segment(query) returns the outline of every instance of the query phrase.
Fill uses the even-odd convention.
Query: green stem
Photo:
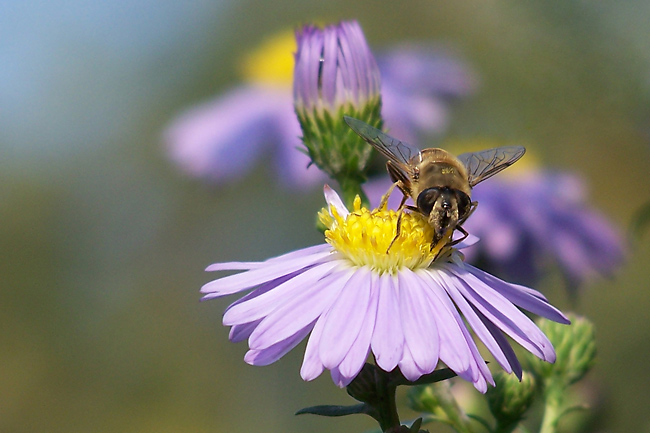
[[[352,382],[347,387],[348,394],[357,400],[363,402],[365,406],[364,412],[377,420],[382,431],[399,428],[400,424],[395,397],[397,385],[393,382],[391,374],[382,370],[373,364],[366,363],[362,370]]]
[[[557,433],[557,427],[563,411],[563,400],[561,392],[551,392],[547,391],[545,398],[545,407],[540,433]]]
[[[388,373],[376,367],[375,372],[375,381],[378,400],[378,405],[377,409],[379,416],[379,420],[380,427],[384,432],[391,428],[396,428],[400,426],[400,422],[396,402],[396,386],[390,384],[390,378]]]
[[[506,424],[498,423],[496,427],[493,431],[493,433],[511,433],[518,427],[519,423],[518,422],[514,422]]]
[[[343,196],[343,200],[347,208],[351,211],[353,210],[353,205],[355,197],[359,195],[361,199],[362,206],[369,207],[369,201],[362,188],[362,183],[358,180],[354,179],[350,177],[346,177],[340,176],[337,180],[341,187]]]

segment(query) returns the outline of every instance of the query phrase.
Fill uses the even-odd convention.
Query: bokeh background
[[[231,344],[219,320],[228,300],[199,303],[198,288],[212,277],[202,270],[215,261],[260,259],[323,241],[313,227],[314,213],[323,203],[319,189],[296,192],[269,181],[273,171],[261,163],[237,184],[210,186],[184,176],[163,154],[161,131],[180,111],[238,84],[238,60],[273,33],[304,23],[358,18],[372,47],[378,49],[405,41],[436,41],[459,52],[481,79],[478,93],[453,107],[447,136],[454,138],[483,138],[523,142],[548,166],[572,170],[583,176],[590,186],[591,202],[626,234],[637,209],[650,199],[650,3],[643,1],[456,1],[352,2],[156,0],[64,1],[4,1],[0,7],[0,425],[2,432],[105,432],[360,431],[374,427],[372,420],[359,417],[332,419],[292,415],[300,407],[325,403],[348,404],[352,401],[325,376],[306,384],[299,377],[301,349],[268,367],[250,367],[242,361],[246,344]],[[648,361],[650,354],[649,232],[631,241],[627,263],[612,276],[586,286],[573,306],[561,286],[540,287],[555,304],[588,315],[598,327],[599,361],[589,377],[597,416],[593,431],[612,432],[650,431]]]

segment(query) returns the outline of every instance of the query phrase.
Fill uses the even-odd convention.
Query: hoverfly
[[[429,148],[420,150],[396,139],[361,121],[344,115],[345,121],[351,129],[388,159],[386,166],[390,177],[394,183],[387,194],[385,200],[396,185],[404,195],[398,209],[399,213],[405,208],[419,213],[426,217],[429,225],[434,229],[434,233],[431,249],[451,231],[457,228],[464,236],[451,244],[455,244],[469,236],[462,226],[479,203],[471,200],[471,190],[475,185],[505,169],[521,158],[525,152],[525,148],[521,146],[498,147],[477,152],[464,153],[456,156],[440,148]],[[400,234],[401,212],[398,218],[395,240]],[[416,206],[404,205],[408,197],[412,198]]]

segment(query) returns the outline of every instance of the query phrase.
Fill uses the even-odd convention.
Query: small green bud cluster
[[[536,386],[534,377],[527,372],[523,372],[521,381],[514,375],[503,372],[499,372],[494,376],[495,384],[495,388],[489,388],[486,394],[489,408],[497,423],[497,427],[496,431],[510,431],[516,427],[532,404],[536,393]]]
[[[573,324],[569,327],[544,319],[538,322],[539,327],[547,336],[555,348],[557,357],[555,364],[540,362],[535,358],[528,357],[530,368],[537,377],[542,380],[545,386],[559,386],[565,388],[582,379],[595,363],[596,349],[594,326],[588,319],[572,314],[567,314]]]

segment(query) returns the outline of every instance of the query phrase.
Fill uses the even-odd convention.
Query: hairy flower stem
[[[547,390],[545,397],[545,407],[540,433],[556,433],[559,421],[564,411],[563,406],[563,393],[561,389],[559,392],[553,392],[552,388]]]

